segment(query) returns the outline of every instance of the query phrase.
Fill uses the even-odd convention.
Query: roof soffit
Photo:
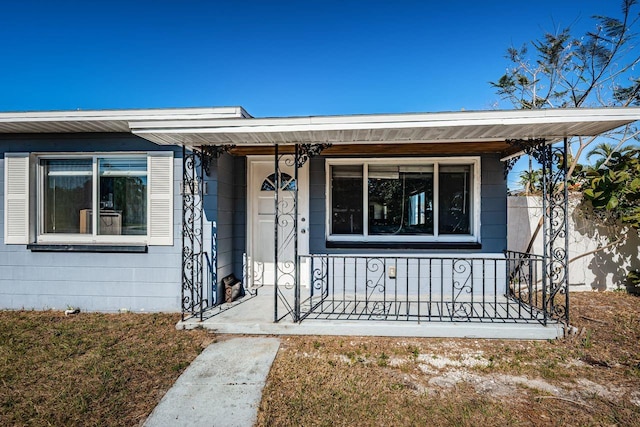
[[[640,107],[625,108],[467,111],[443,113],[421,113],[265,118],[251,118],[241,106],[185,109],[78,111],[58,112],[0,113],[0,133],[59,133],[100,132],[131,132],[155,143],[191,146],[220,144],[263,145],[328,142],[334,144],[427,143],[503,142],[507,139],[543,138],[554,141],[567,137],[597,135],[640,119]]]

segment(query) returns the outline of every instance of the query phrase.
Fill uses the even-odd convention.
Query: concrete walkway
[[[280,342],[277,338],[258,337],[260,338],[242,337],[227,340],[212,344],[203,351],[183,373],[147,419],[144,425],[148,427],[165,426],[228,426],[249,427],[255,424],[257,417],[257,410],[268,373],[278,350]]]

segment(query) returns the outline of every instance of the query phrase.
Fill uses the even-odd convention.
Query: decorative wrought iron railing
[[[307,318],[345,320],[446,321],[525,323],[539,322],[545,325],[549,319],[550,312],[544,308],[544,285],[541,281],[544,257],[510,252],[507,256],[493,257],[370,256],[338,255],[300,255],[300,321]]]
[[[524,304],[539,310],[543,315],[545,322],[550,319],[559,320],[568,325],[568,311],[567,307],[568,297],[566,287],[561,287],[555,284],[553,279],[560,274],[567,274],[558,272],[558,265],[542,255],[538,255],[512,251],[506,251],[505,254],[508,260],[510,268],[509,273],[510,295]]]
[[[204,260],[203,256],[204,250],[203,225],[204,218],[203,207],[203,187],[204,165],[202,161],[202,157],[197,150],[189,151],[183,148],[183,169],[181,186],[182,200],[182,282],[181,293],[182,321],[188,316],[199,316],[202,321],[202,313],[206,306],[205,296],[203,290],[204,281],[203,276],[204,271],[203,264]]]
[[[204,201],[207,191],[206,180],[209,175],[215,159],[234,146],[228,145],[217,146],[195,147],[187,150],[183,145],[182,154],[182,179],[180,183],[180,191],[182,198],[182,266],[181,297],[182,319],[198,316],[202,322],[203,312],[211,305],[216,303],[217,263],[217,233],[215,220],[211,224],[211,244],[210,253],[206,252],[204,231],[205,227]]]
[[[505,251],[508,268],[508,295],[530,309],[531,310],[536,310],[542,313],[544,325],[550,317],[545,308],[544,300],[547,294],[546,290],[544,277],[545,259],[543,256],[512,251]]]

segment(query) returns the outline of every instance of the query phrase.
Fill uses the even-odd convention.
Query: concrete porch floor
[[[416,337],[512,339],[539,340],[561,338],[564,334],[563,325],[559,323],[549,323],[547,327],[539,323],[505,323],[500,321],[483,323],[477,322],[423,321],[419,323],[415,321],[314,319],[308,318],[298,323],[292,322],[291,317],[287,316],[278,323],[274,323],[274,298],[272,288],[261,288],[256,296],[248,295],[236,302],[215,307],[205,312],[202,321],[197,318],[187,318],[176,325],[177,329],[206,328],[222,334],[274,335],[318,335],[363,336]]]

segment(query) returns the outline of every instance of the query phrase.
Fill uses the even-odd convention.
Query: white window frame
[[[481,172],[480,168],[481,160],[480,156],[466,156],[464,157],[421,157],[399,158],[344,158],[334,159],[330,158],[325,160],[325,174],[326,180],[325,203],[325,237],[327,241],[336,242],[386,242],[429,243],[433,242],[452,243],[480,243],[481,191]],[[367,186],[369,165],[433,165],[434,171],[433,185],[434,213],[434,233],[430,235],[368,235],[368,190]],[[446,234],[440,235],[438,231],[439,193],[439,169],[440,165],[471,165],[473,169],[471,203],[472,207],[471,224],[471,234],[460,235]],[[331,227],[331,214],[332,210],[331,167],[337,165],[363,165],[363,193],[362,197],[363,205],[363,234],[332,234]]]
[[[149,206],[150,201],[149,180],[149,153],[143,152],[102,152],[88,154],[72,153],[36,154],[36,191],[37,195],[35,211],[36,225],[36,243],[55,244],[67,243],[72,244],[149,244],[150,211]],[[92,209],[95,213],[98,202],[98,185],[99,179],[98,172],[98,159],[105,158],[147,158],[147,235],[97,235],[97,229],[98,215],[92,215],[92,234],[84,234],[44,233],[44,217],[43,213],[44,205],[44,188],[45,178],[41,160],[59,160],[92,159]]]

